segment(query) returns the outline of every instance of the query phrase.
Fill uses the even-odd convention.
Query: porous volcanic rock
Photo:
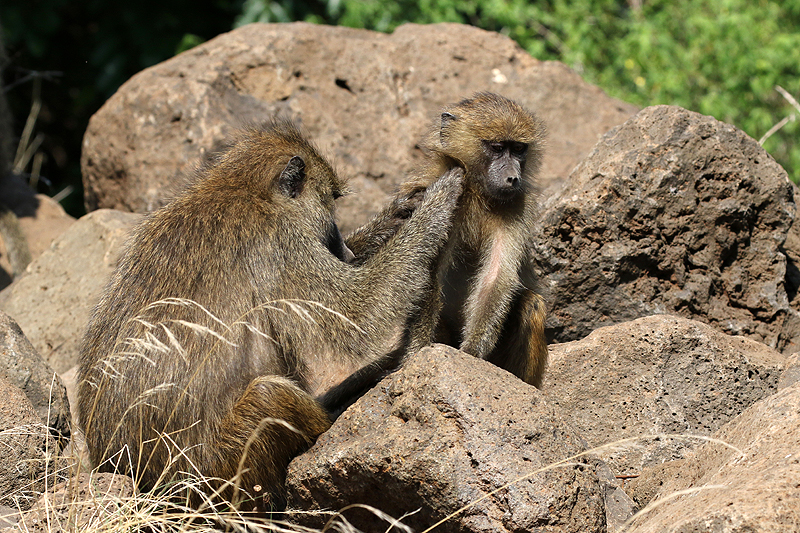
[[[66,389],[60,378],[35,350],[18,325],[12,318],[0,311],[0,373],[23,391],[42,421],[46,425],[62,447],[69,439],[71,432],[71,421],[70,408]]]
[[[440,344],[412,356],[405,366],[387,378],[348,409],[308,452],[291,462],[287,481],[290,508],[338,510],[352,504],[368,504],[396,518],[412,512],[401,521],[419,532],[467,505],[461,513],[436,527],[439,532],[493,531],[606,532],[604,487],[597,470],[606,465],[585,457],[542,472],[536,470],[564,461],[585,450],[585,443],[540,391],[487,362]],[[355,509],[345,512],[345,518],[362,531],[381,531],[388,526],[371,513]],[[298,520],[320,527],[310,515],[300,514]]]
[[[783,246],[783,250],[787,257],[786,278],[785,277],[787,295],[789,300],[789,313],[784,323],[783,327],[786,344],[783,349],[785,353],[792,353],[800,351],[800,224],[796,218],[795,223],[790,228]],[[793,184],[793,196],[795,205],[800,205],[800,188]]]
[[[792,334],[783,330],[790,311],[786,287],[787,263],[782,248],[794,219],[793,187],[783,169],[755,141],[733,126],[677,107],[657,106],[645,109],[606,136],[572,174],[566,187],[543,207],[541,222],[533,238],[535,260],[549,290],[553,308],[547,323],[549,336],[560,342],[580,339],[599,327],[658,313],[669,313],[699,320],[730,334],[747,336],[780,350],[791,345]]]
[[[46,474],[54,472],[55,460],[58,449],[57,444],[22,390],[8,380],[0,372],[0,451],[0,505],[12,508],[28,509],[34,504],[45,487],[48,480]],[[52,476],[48,483],[53,483]]]
[[[477,91],[491,90],[516,100],[540,115],[550,129],[541,180],[543,185],[563,180],[604,133],[636,113],[637,107],[609,97],[559,62],[538,62],[506,36],[458,24],[403,25],[389,35],[365,30],[300,23],[286,24],[252,24],[239,28],[135,75],[119,89],[91,119],[83,142],[82,167],[87,209],[110,208],[142,212],[163,204],[181,175],[194,169],[234,128],[278,115],[297,121],[345,177],[349,177],[355,194],[340,200],[340,220],[344,232],[359,226],[375,213],[404,178],[421,153],[414,146],[445,104],[457,102]]]
[[[683,459],[643,474],[654,486],[658,486],[652,508],[632,523],[629,533],[739,533],[743,532],[780,533],[800,530],[800,382],[753,405],[713,435],[722,442],[708,442]]]
[[[785,368],[778,382],[778,391],[793,385],[795,383],[800,382],[800,353],[795,353],[788,357]]]
[[[626,439],[639,439],[605,451],[601,455],[617,475],[638,475],[643,468],[681,457],[704,441],[698,439],[665,437],[664,434],[709,436],[752,404],[776,392],[779,379],[787,362],[786,356],[756,341],[743,337],[728,336],[701,322],[661,314],[599,329],[584,339],[550,346],[550,367],[545,378],[544,391],[554,404],[560,407],[571,426],[576,427],[591,446],[600,446]]]

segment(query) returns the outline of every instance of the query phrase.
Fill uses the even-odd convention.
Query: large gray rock
[[[65,445],[71,435],[71,419],[69,403],[65,386],[60,378],[49,365],[45,363],[22,332],[18,324],[6,314],[0,311],[0,375],[4,375],[12,384],[22,389],[42,421],[50,430],[61,446]]]
[[[85,215],[55,241],[52,246],[28,267],[26,274],[0,293],[0,309],[15,319],[38,353],[60,374],[77,364],[79,344],[88,320],[91,309],[98,299],[116,263],[117,255],[130,227],[141,216],[109,210],[103,210]]]
[[[0,374],[0,451],[0,505],[12,508],[27,509],[34,504],[47,484],[53,485],[54,460],[58,452],[58,445],[50,435],[49,429],[43,424],[30,402],[21,389],[10,383],[4,376]]]
[[[563,180],[605,132],[629,118],[638,108],[607,96],[559,62],[538,62],[506,36],[456,24],[403,25],[390,35],[365,30],[297,23],[289,24],[253,24],[232,31],[134,76],[92,117],[84,139],[82,163],[87,209],[103,207],[143,212],[162,204],[181,174],[192,170],[233,128],[279,114],[299,122],[345,176],[349,176],[356,194],[341,200],[342,231],[357,227],[373,214],[408,173],[420,152],[413,147],[444,105],[455,102],[480,90],[498,91],[539,113],[549,127],[548,147],[542,172],[542,184]]]
[[[645,109],[618,128],[608,133],[572,174],[566,188],[544,206],[541,223],[534,237],[536,261],[546,284],[551,287],[552,311],[547,324],[551,336],[559,342],[581,339],[596,328],[656,313],[670,313],[702,321],[730,334],[747,336],[780,350],[791,347],[794,333],[783,330],[790,312],[786,286],[786,257],[781,249],[794,218],[793,188],[784,170],[753,140],[733,126],[677,107],[659,106]]]
[[[755,404],[715,433],[714,437],[735,448],[728,447],[718,442],[706,443],[686,458],[653,471],[646,471],[644,476],[657,476],[659,488],[656,492],[653,508],[634,521],[628,533],[739,533],[744,532],[777,533],[800,531],[800,382]],[[679,497],[678,491],[689,491]]]
[[[544,383],[544,391],[564,413],[569,423],[578,429],[592,447],[638,437],[642,439],[607,451],[602,455],[616,475],[637,475],[646,467],[681,457],[703,441],[686,438],[651,438],[655,435],[672,434],[708,436],[757,401],[774,393],[787,358],[766,346],[750,339],[725,335],[702,323],[662,314],[596,330],[584,340],[550,346],[550,367]]]
[[[500,368],[444,345],[421,350],[401,369],[383,381],[346,411],[307,453],[291,462],[287,481],[290,508],[337,510],[352,504],[368,504],[396,518],[421,509],[402,520],[418,532],[467,505],[461,513],[435,528],[440,532],[495,531],[604,532],[606,522],[604,496],[610,481],[597,471],[605,466],[587,456],[545,471],[539,471],[585,450],[585,443],[542,393]],[[383,531],[388,526],[369,512],[352,510],[345,513],[346,519],[363,531]],[[297,518],[319,528],[321,523],[302,513]]]

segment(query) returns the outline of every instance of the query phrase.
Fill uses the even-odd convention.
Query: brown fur
[[[422,192],[447,170],[460,167],[465,170],[464,192],[455,215],[451,235],[439,266],[442,299],[432,298],[411,332],[415,349],[424,346],[432,340],[449,344],[503,367],[529,383],[540,388],[547,361],[547,348],[544,330],[546,308],[542,297],[535,292],[536,280],[529,258],[529,238],[536,215],[535,176],[541,166],[544,126],[535,116],[511,100],[491,93],[481,93],[443,109],[442,119],[421,144],[427,154],[425,164],[403,185],[397,198],[371,222],[348,237],[347,242],[358,262],[370,257],[415,208]],[[487,192],[487,170],[493,161],[486,149],[487,142],[513,142],[527,144],[526,156],[520,170],[521,189],[511,198],[499,201]]]
[[[333,253],[343,242],[334,221],[334,200],[346,186],[311,145],[289,123],[275,123],[264,128],[245,131],[229,148],[202,170],[197,181],[165,207],[149,216],[133,233],[89,325],[80,355],[79,410],[93,464],[132,473],[141,487],[148,490],[191,472],[232,481],[245,492],[228,489],[223,493],[230,501],[252,495],[258,508],[263,496],[279,507],[286,467],[291,458],[308,447],[330,424],[329,414],[313,398],[343,376],[381,360],[395,346],[395,334],[431,290],[433,263],[444,245],[461,186],[461,173],[450,173],[430,188],[420,206],[402,230],[363,266],[352,266]]]

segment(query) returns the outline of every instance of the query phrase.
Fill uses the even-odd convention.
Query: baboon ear
[[[293,156],[289,161],[281,173],[278,180],[278,185],[281,193],[290,198],[296,198],[302,192],[306,176],[304,160],[298,156]]]
[[[451,113],[447,112],[443,112],[441,115],[441,128],[443,129],[447,127],[450,123],[456,121],[457,117]]]
[[[442,112],[441,115],[440,140],[444,146],[445,142],[445,129],[453,122],[457,120],[456,116],[448,112]]]

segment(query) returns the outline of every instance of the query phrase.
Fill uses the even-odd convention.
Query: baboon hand
[[[420,188],[404,196],[402,196],[394,199],[390,207],[390,218],[399,221],[405,221],[414,213],[421,203],[424,197],[426,190],[425,188]]]
[[[446,242],[453,220],[453,215],[463,188],[464,173],[462,169],[458,168],[449,170],[427,188],[423,200],[413,214],[403,229],[411,235],[425,236],[433,241],[436,250]]]
[[[423,203],[428,203],[432,201],[441,206],[442,209],[451,212],[454,210],[460,196],[463,191],[464,177],[464,170],[458,166],[450,169],[446,172],[426,190]]]

